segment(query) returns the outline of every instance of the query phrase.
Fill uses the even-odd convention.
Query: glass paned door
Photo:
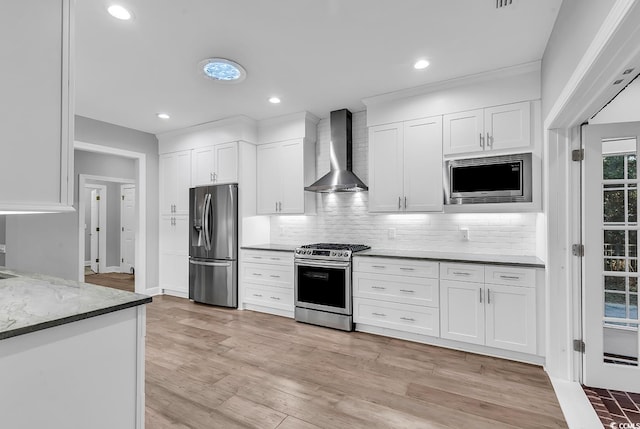
[[[640,369],[638,365],[639,344],[638,327],[638,194],[637,156],[640,131],[640,123],[589,125],[584,130],[585,163],[583,172],[584,194],[583,216],[585,253],[583,295],[583,319],[586,348],[584,359],[584,383],[589,386],[636,392],[640,392]]]

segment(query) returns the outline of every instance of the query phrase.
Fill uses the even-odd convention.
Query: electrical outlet
[[[464,241],[469,241],[470,239],[469,228],[465,227],[464,228],[460,228],[461,239]]]
[[[388,238],[391,239],[395,239],[396,237],[396,229],[394,228],[389,228],[388,231]]]

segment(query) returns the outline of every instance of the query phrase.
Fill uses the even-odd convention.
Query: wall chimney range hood
[[[330,112],[330,126],[331,130],[330,153],[330,172],[325,175],[311,185],[305,188],[306,191],[330,193],[331,192],[350,192],[365,191],[369,189],[352,171],[352,114],[347,108]]]

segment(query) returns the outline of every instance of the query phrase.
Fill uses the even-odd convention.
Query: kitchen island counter
[[[480,254],[449,252],[410,250],[384,249],[373,248],[365,251],[358,252],[353,256],[374,257],[399,258],[409,259],[430,260],[445,262],[474,263],[485,264],[510,265],[517,266],[539,268],[545,268],[545,262],[534,256],[503,255],[495,254]]]
[[[0,267],[0,340],[117,311],[151,302],[151,297],[110,288],[35,274],[26,274]]]

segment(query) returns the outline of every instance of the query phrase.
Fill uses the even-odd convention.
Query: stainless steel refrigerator
[[[238,234],[238,199],[238,184],[196,187],[190,189],[190,249],[189,272],[189,299],[197,302],[221,306],[237,308]]]

